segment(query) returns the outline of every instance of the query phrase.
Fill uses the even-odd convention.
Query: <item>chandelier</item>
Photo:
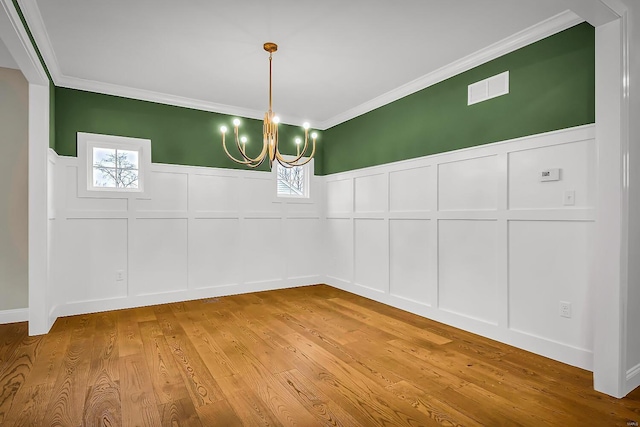
[[[242,158],[237,158],[230,154],[225,141],[225,137],[228,130],[225,125],[220,128],[222,135],[222,145],[228,157],[237,163],[253,168],[258,168],[263,162],[268,158],[270,170],[275,160],[283,166],[288,168],[297,166],[301,166],[309,162],[313,157],[315,153],[317,133],[311,133],[312,145],[311,153],[306,159],[304,156],[308,148],[310,124],[306,122],[303,124],[304,132],[304,144],[302,150],[300,148],[302,141],[299,137],[295,139],[297,150],[296,156],[288,160],[280,153],[278,145],[278,129],[279,117],[275,115],[272,109],[272,54],[277,51],[277,44],[268,42],[263,45],[264,50],[269,53],[269,106],[268,110],[265,114],[263,124],[263,144],[262,149],[259,155],[255,157],[249,156],[246,151],[246,147],[248,140],[245,136],[239,136],[239,132],[240,120],[237,118],[233,120],[234,132],[234,138],[237,149]]]

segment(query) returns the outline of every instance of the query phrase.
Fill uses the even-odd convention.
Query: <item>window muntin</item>
[[[306,197],[306,179],[307,181],[305,166],[296,166],[287,168],[276,162],[277,174],[277,196],[294,197]]]
[[[139,186],[139,152],[114,148],[93,147],[92,182],[93,187],[118,189],[122,188],[137,189]]]
[[[278,162],[274,162],[272,172],[274,176],[276,189],[276,198],[310,199],[310,193],[311,181],[313,178],[313,171],[314,159],[309,162],[301,166],[296,166],[288,168],[282,165]],[[296,158],[293,156],[284,156],[287,160]],[[301,161],[307,160],[302,158]]]

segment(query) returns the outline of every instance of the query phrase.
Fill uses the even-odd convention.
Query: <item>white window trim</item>
[[[77,139],[78,177],[77,183],[78,191],[78,197],[101,198],[148,198],[151,163],[151,140],[136,138],[78,132]],[[93,151],[96,147],[101,148],[118,149],[138,152],[138,188],[108,188],[96,187],[92,186],[93,166]]]
[[[273,180],[274,196],[276,202],[299,203],[314,203],[313,192],[313,181],[315,176],[314,171],[314,160],[313,158],[306,164],[302,166],[305,168],[305,195],[282,195],[278,194],[278,189],[277,185],[278,181],[277,176],[277,167],[278,161],[274,162],[272,169]],[[286,161],[295,159],[295,156],[283,155]],[[304,157],[299,160],[304,161],[308,157]]]

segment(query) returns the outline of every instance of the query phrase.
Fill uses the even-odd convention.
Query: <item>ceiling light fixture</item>
[[[243,159],[238,159],[230,154],[226,146],[225,137],[228,129],[225,125],[221,127],[223,147],[228,157],[237,163],[245,165],[251,168],[258,168],[268,157],[270,170],[274,161],[278,162],[285,167],[301,166],[309,162],[313,157],[315,153],[317,135],[316,131],[311,133],[312,145],[312,150],[310,155],[305,158],[304,156],[308,148],[309,132],[310,125],[306,121],[303,125],[304,131],[304,145],[302,150],[299,149],[302,141],[299,137],[295,139],[297,150],[296,156],[288,160],[280,153],[278,145],[278,128],[279,118],[272,110],[272,54],[277,51],[277,44],[270,42],[266,42],[263,47],[265,51],[269,52],[269,108],[265,115],[263,125],[263,146],[259,155],[254,158],[247,155],[246,149],[247,139],[245,136],[239,137],[239,130],[240,120],[237,118],[233,120],[234,130],[234,137],[237,148]]]

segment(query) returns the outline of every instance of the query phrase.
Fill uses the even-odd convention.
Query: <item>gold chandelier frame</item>
[[[304,131],[304,144],[302,150],[299,149],[302,141],[299,137],[295,139],[297,150],[296,156],[288,161],[280,152],[278,144],[278,127],[279,119],[272,110],[272,54],[277,51],[277,44],[269,42],[263,44],[264,50],[269,53],[269,106],[268,110],[265,114],[263,124],[263,144],[262,149],[259,155],[255,157],[251,157],[247,154],[246,149],[247,138],[239,135],[240,120],[236,118],[233,122],[234,132],[234,139],[236,147],[242,158],[237,158],[230,153],[226,145],[225,137],[228,130],[225,125],[220,128],[222,135],[222,145],[227,156],[235,162],[253,168],[257,168],[268,158],[270,170],[275,161],[288,168],[304,165],[311,161],[315,153],[316,147],[317,132],[309,133],[310,124],[305,122],[303,125]],[[310,135],[312,142],[312,149],[310,155],[305,158],[305,154],[308,149]]]

